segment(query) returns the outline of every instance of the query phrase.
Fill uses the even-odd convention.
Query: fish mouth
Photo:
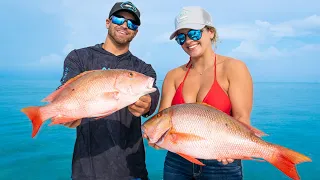
[[[147,81],[146,89],[148,90],[148,93],[151,93],[156,91],[156,87],[155,89],[153,86],[155,79],[151,77],[149,77]]]

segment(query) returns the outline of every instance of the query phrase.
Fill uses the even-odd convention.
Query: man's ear
[[[138,31],[138,29],[134,31],[134,36],[132,37],[135,37],[137,35]]]
[[[106,18],[106,28],[109,29],[111,22],[112,21],[108,18],[107,20]]]

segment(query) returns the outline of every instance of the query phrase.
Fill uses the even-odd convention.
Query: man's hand
[[[133,104],[129,105],[128,108],[128,109],[134,116],[139,117],[143,115],[149,111],[151,106],[151,97],[148,93],[148,95],[143,95],[145,96],[140,97],[140,99]]]
[[[75,128],[81,124],[81,119],[78,120],[66,123],[62,124],[65,126],[66,126],[70,128]]]

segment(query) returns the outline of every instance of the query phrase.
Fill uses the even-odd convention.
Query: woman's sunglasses
[[[202,29],[200,30],[196,30],[192,29],[188,31],[187,35],[183,33],[177,34],[177,35],[175,39],[179,45],[183,45],[184,44],[186,40],[186,36],[187,36],[192,40],[196,41],[201,39],[203,30]]]
[[[127,27],[132,30],[134,31],[138,29],[139,26],[132,20],[124,18],[125,17],[117,16],[113,15],[112,17],[111,15],[111,19],[112,23],[119,25],[121,25],[125,22],[127,22]]]

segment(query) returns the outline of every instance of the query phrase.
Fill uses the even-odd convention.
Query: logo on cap
[[[188,19],[187,13],[188,15],[189,11],[187,10],[183,9],[179,14],[176,19],[176,23],[178,24],[183,21]]]
[[[128,1],[125,1],[127,2],[123,2],[120,6],[121,6],[121,8],[130,10],[134,12],[137,12],[137,8],[133,5],[134,4]]]

